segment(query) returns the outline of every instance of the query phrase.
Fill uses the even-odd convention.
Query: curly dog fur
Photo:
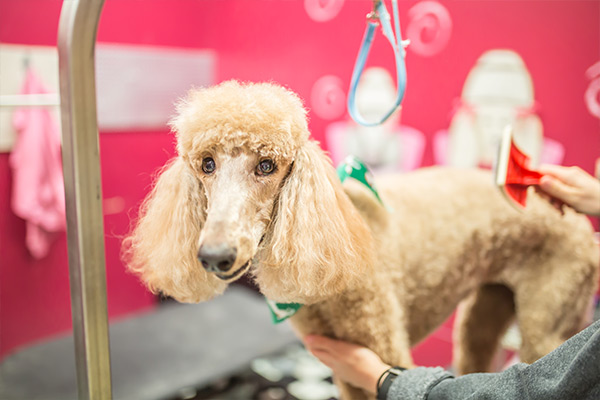
[[[290,321],[301,335],[314,332],[369,346],[391,365],[412,365],[410,349],[440,325],[461,302],[455,326],[455,362],[462,373],[488,370],[501,335],[515,318],[522,333],[521,358],[529,363],[547,353],[585,325],[585,310],[597,286],[599,254],[588,219],[568,209],[563,216],[532,192],[526,213],[515,212],[495,189],[488,171],[427,168],[410,174],[383,176],[375,182],[385,203],[393,210],[387,211],[365,187],[350,180],[342,186],[329,160],[316,142],[310,140],[305,109],[297,95],[273,83],[243,84],[231,80],[211,88],[194,90],[178,106],[178,114],[170,123],[177,137],[178,156],[165,167],[143,205],[137,225],[124,243],[129,268],[137,273],[153,292],[161,292],[183,302],[204,302],[222,293],[230,283],[246,273],[251,274],[263,294],[274,301],[306,304]],[[337,382],[345,399],[363,399],[369,395],[343,382]]]

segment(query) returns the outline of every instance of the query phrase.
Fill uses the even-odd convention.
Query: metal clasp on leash
[[[399,21],[397,0],[392,0],[394,20],[394,28],[392,28],[391,17],[386,8],[383,0],[373,0],[373,10],[366,16],[367,20],[367,26],[359,52],[354,66],[348,98],[348,110],[350,115],[354,121],[361,125],[369,127],[380,125],[393,115],[400,106],[405,93],[406,81],[405,53],[404,47],[408,45],[408,41],[402,41]],[[397,92],[397,96],[394,104],[379,121],[370,122],[366,121],[360,114],[356,106],[356,91],[374,38],[375,32],[377,26],[381,26],[384,35],[390,43],[393,49],[395,57],[397,83],[398,87]]]
[[[378,23],[379,19],[379,15],[377,11],[377,7],[381,1],[382,0],[373,0],[373,7],[372,11],[368,13],[366,17],[368,22],[377,23]]]

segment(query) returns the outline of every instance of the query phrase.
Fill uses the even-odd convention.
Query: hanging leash
[[[399,108],[404,96],[406,85],[405,47],[409,42],[402,40],[399,21],[397,0],[392,0],[393,13],[394,19],[394,29],[392,29],[391,17],[385,6],[384,0],[373,0],[373,9],[367,16],[368,23],[358,55],[354,66],[348,98],[348,108],[350,115],[354,121],[361,125],[369,127],[380,125],[386,121]],[[376,29],[379,24],[381,26],[383,33],[390,43],[394,51],[396,67],[398,88],[395,102],[391,109],[378,121],[372,122],[365,121],[359,112],[356,106],[356,92],[375,34]]]

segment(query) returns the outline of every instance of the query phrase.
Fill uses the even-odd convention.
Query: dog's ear
[[[140,276],[149,289],[156,293],[160,292],[183,302],[198,302],[207,300],[223,292],[227,284],[207,273],[197,259],[197,249],[200,233],[205,220],[206,204],[204,189],[192,173],[191,169],[179,156],[165,166],[152,191],[144,201],[140,209],[137,225],[132,232],[123,242],[123,257],[129,269]]]
[[[373,239],[367,226],[346,195],[331,163],[316,142],[310,141],[299,150],[281,190],[274,217],[266,236],[258,258],[260,265],[255,269],[256,280],[263,293],[272,300],[283,302],[313,303],[339,293],[357,280],[372,265]]]

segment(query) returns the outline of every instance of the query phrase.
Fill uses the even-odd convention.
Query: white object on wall
[[[600,119],[600,60],[588,68],[585,74],[587,79],[590,81],[588,86],[585,92],[584,97],[586,106],[590,114]]]
[[[419,2],[410,8],[407,15],[408,21],[406,32],[406,37],[411,41],[408,50],[424,57],[431,57],[439,53],[446,48],[452,36],[452,18],[448,10],[440,2],[429,0]]]
[[[99,43],[96,47],[96,76],[98,123],[100,132],[118,132],[136,130],[164,130],[169,119],[174,113],[174,103],[192,87],[208,86],[215,83],[216,53],[210,50],[201,50]],[[14,143],[15,132],[12,126],[12,115],[15,108],[5,104],[22,101],[18,96],[24,81],[27,63],[40,76],[47,88],[57,96],[59,92],[58,67],[58,56],[56,47],[7,44],[0,44],[0,104],[4,104],[0,109],[0,151],[5,152],[10,151]],[[58,106],[49,106],[58,124],[60,124],[60,111]],[[51,104],[56,98],[51,96],[47,96]]]
[[[162,47],[148,47],[102,43],[97,46],[96,63],[96,76],[98,99],[98,112],[99,128],[102,132],[138,130],[150,130],[165,129],[167,122],[175,112],[174,103],[185,95],[191,87],[211,86],[215,81],[216,52],[208,50],[181,49]]]
[[[59,86],[58,75],[58,55],[56,47],[0,44],[0,96],[11,96],[10,100],[18,101],[19,97],[11,97],[20,94],[26,76],[27,66],[33,68],[48,90],[54,93],[46,98],[54,97],[55,101]],[[15,134],[12,122],[12,116],[15,108],[3,106],[0,109],[0,151],[5,152],[12,150],[15,139]],[[54,106],[51,112],[56,123],[60,125],[60,116],[58,107]]]
[[[543,143],[543,125],[536,111],[533,82],[525,64],[519,55],[511,50],[498,49],[484,52],[468,75],[462,91],[461,104],[453,118],[449,128],[449,148],[448,161],[450,165],[462,167],[493,166],[503,131],[507,125],[513,125],[515,142],[524,152],[530,156],[532,165],[536,166],[541,158]]]

